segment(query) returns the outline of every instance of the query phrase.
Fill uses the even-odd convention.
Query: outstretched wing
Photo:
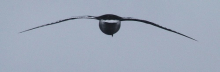
[[[46,24],[32,28],[24,31],[18,33],[28,32],[26,31],[28,31],[42,27],[55,24],[66,21],[70,20],[79,19],[96,19],[96,17],[92,16],[79,16],[77,17],[73,17],[61,20],[54,22]]]
[[[181,33],[175,31],[167,28],[154,23],[149,21],[137,19],[129,17],[125,17],[121,20],[124,21],[137,21],[149,24],[163,29],[169,31],[170,31],[177,34],[181,35],[190,39],[197,41],[197,40],[194,39]]]

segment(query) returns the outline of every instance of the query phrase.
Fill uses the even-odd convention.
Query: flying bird
[[[112,14],[103,14],[105,15],[97,16],[88,16],[90,15],[82,16],[78,16],[65,19],[50,23],[39,26],[29,29],[25,30],[21,32],[18,33],[22,33],[25,32],[35,29],[40,28],[42,27],[51,25],[66,21],[70,20],[79,19],[94,19],[99,20],[99,27],[102,32],[108,35],[112,35],[119,31],[121,23],[121,21],[136,21],[152,25],[156,27],[158,27],[165,30],[178,34],[193,40],[197,41],[197,40],[191,37],[185,35],[176,31],[170,29],[159,25],[149,21],[135,18],[129,17],[122,17]]]

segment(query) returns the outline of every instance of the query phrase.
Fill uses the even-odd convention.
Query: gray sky
[[[113,0],[43,0],[21,0],[17,1],[13,0],[2,0],[0,3],[0,34],[0,72],[220,72],[220,29],[220,0],[169,0],[165,1],[153,0],[149,1],[143,0],[111,1]],[[73,20],[41,28],[20,34],[18,32],[34,27],[74,16],[86,15],[99,16],[104,14],[115,14],[124,17],[131,17],[148,20],[163,26],[174,30],[194,38],[198,40],[198,42],[194,41],[182,36],[161,29],[150,25],[139,22],[123,22],[119,31],[113,37],[106,35],[100,31],[97,20]]]

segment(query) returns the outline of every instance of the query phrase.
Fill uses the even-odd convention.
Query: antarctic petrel
[[[79,19],[94,19],[99,20],[99,27],[103,33],[107,34],[108,35],[112,35],[113,37],[113,33],[114,34],[120,29],[121,21],[136,21],[141,22],[155,26],[161,28],[165,30],[170,31],[174,33],[178,34],[193,40],[198,41],[194,39],[181,33],[175,31],[159,25],[149,21],[138,19],[130,17],[122,17],[112,14],[104,14],[106,15],[96,16],[81,16],[73,17],[61,20],[47,24],[46,24],[32,28],[24,31],[20,32],[21,33],[35,29],[46,26],[55,24],[66,21],[70,20]]]

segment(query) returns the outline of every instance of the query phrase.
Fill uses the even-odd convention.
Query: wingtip
[[[18,33],[24,33],[22,32],[24,31],[20,32]]]
[[[193,40],[198,42],[198,40],[194,39]]]
[[[22,31],[18,33],[23,33],[27,31]]]
[[[195,39],[187,36],[186,37],[195,41],[199,41]]]

